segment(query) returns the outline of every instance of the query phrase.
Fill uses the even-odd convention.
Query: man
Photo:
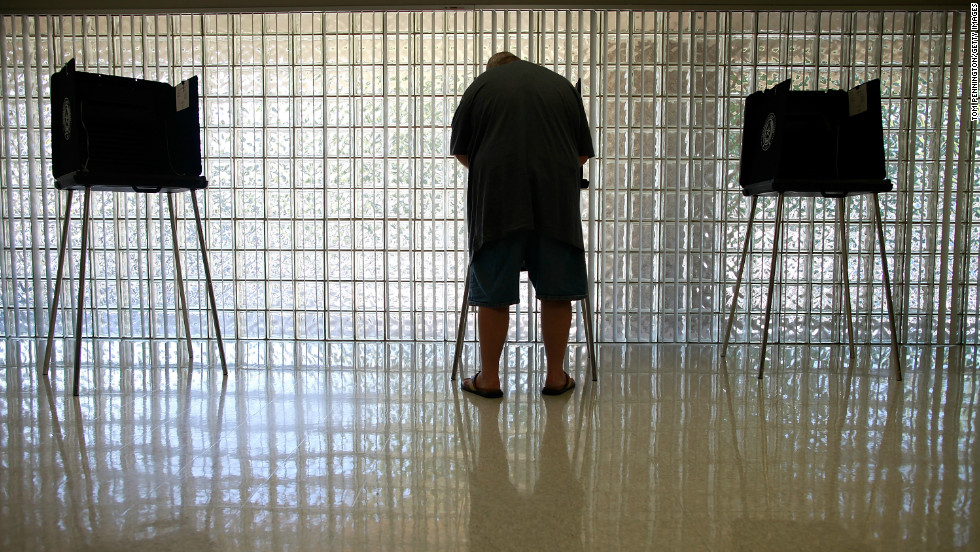
[[[478,307],[481,370],[463,381],[462,390],[486,397],[501,397],[499,362],[508,331],[510,306],[519,302],[519,272],[525,267],[541,305],[542,333],[548,367],[542,394],[561,394],[574,388],[575,382],[563,369],[572,314],[571,301],[587,297],[587,280],[579,198],[582,165],[594,154],[591,135],[580,95],[567,79],[546,68],[521,60],[507,51],[492,55],[485,71],[466,89],[452,121],[451,153],[469,170],[467,202],[470,260],[470,284],[469,303]]]

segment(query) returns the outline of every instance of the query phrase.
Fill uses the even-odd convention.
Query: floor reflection
[[[723,360],[715,346],[606,346],[600,349],[600,382],[589,382],[584,351],[572,350],[570,371],[582,384],[572,395],[541,397],[542,356],[536,346],[520,344],[508,348],[502,402],[464,397],[448,379],[451,347],[427,343],[346,343],[331,349],[329,368],[240,368],[224,380],[216,370],[144,362],[127,368],[108,365],[86,367],[81,397],[74,399],[60,377],[40,378],[33,363],[6,363],[0,391],[0,550],[113,550],[136,547],[158,550],[706,550],[882,550],[906,547],[934,550],[980,550],[977,372],[951,361],[974,354],[941,349],[908,349],[905,382],[892,381],[886,348],[861,348],[853,361],[838,347],[780,347],[762,380],[755,378],[758,348],[734,346]]]
[[[476,442],[476,460],[469,477],[470,514],[469,519],[469,541],[472,550],[582,550],[582,519],[584,500],[582,487],[572,468],[568,444],[567,409],[571,396],[542,398],[543,412],[534,419],[516,420],[509,416],[501,420],[502,401],[472,399],[467,395],[466,399],[477,413],[476,436],[470,435],[470,439]],[[532,453],[522,460],[533,466],[534,478],[529,491],[523,491],[512,481],[508,451],[500,427],[501,422],[508,428],[523,427],[538,439],[537,446],[531,445]],[[508,431],[509,441],[519,437]]]

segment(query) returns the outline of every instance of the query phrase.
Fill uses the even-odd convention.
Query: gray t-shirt
[[[549,69],[524,61],[516,61],[492,69],[479,76],[465,91],[452,121],[451,155],[467,154],[469,163],[467,207],[470,253],[474,253],[484,244],[518,230],[532,229],[581,249],[583,245],[579,194],[581,173],[578,156],[594,157],[592,140],[581,97],[567,79]]]

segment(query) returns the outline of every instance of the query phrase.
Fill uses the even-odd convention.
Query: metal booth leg
[[[784,193],[779,193],[777,197],[777,204],[773,244],[766,308],[764,323],[762,334],[762,345],[760,353],[760,360],[758,374],[759,379],[763,378],[763,373],[766,354],[766,348],[768,340],[768,332],[770,323],[772,303],[779,243],[782,211],[784,197]]]
[[[468,295],[470,276],[469,266],[467,268],[466,277],[464,283],[461,306],[457,328],[456,345],[454,353],[453,368],[452,370],[451,381],[455,381],[458,373],[458,367],[461,359],[463,342],[465,331],[467,311],[468,309]]]
[[[885,288],[885,295],[891,333],[892,353],[893,361],[895,365],[896,377],[896,381],[902,381],[903,377],[900,357],[899,352],[900,347],[894,319],[894,310],[892,298],[890,280],[886,255],[882,221],[880,208],[878,200],[878,195],[876,192],[873,196],[875,212],[875,216],[883,274],[883,280]]]
[[[217,306],[216,299],[213,288],[212,277],[207,252],[204,232],[195,191],[190,190],[194,213],[205,275],[213,322],[215,329],[219,355],[222,367],[223,376],[227,376],[227,365],[224,351]]]
[[[751,235],[757,203],[758,196],[752,196],[748,225],[744,244],[736,281],[729,318],[721,352],[721,356],[725,357],[726,354],[734,318],[738,295],[743,277],[743,272],[749,246],[751,239]]]
[[[847,326],[847,330],[849,338],[849,351],[852,361],[856,358],[854,340],[853,319],[849,281],[849,265],[846,233],[847,227],[845,208],[845,198],[841,196],[838,200],[840,247],[842,262],[842,276],[844,296],[844,303]]]
[[[591,371],[591,377],[593,382],[597,381],[597,369],[595,345],[594,339],[595,335],[594,319],[591,301],[591,294],[589,294],[588,289],[591,289],[591,283],[589,283],[587,290],[587,294],[585,298],[581,300],[583,314],[583,318],[587,339],[588,355]]]
[[[90,208],[90,200],[91,188],[86,187],[83,195],[82,230],[80,253],[80,267],[78,289],[78,296],[75,329],[74,374],[73,383],[73,396],[79,396],[80,378],[80,369],[84,304],[87,251],[88,247],[88,232]]]
[[[42,366],[42,375],[48,376],[52,344],[55,329],[56,317],[59,305],[61,288],[63,280],[63,266],[67,244],[71,209],[73,196],[73,190],[68,189],[67,202],[59,248],[59,253],[56,276],[56,282],[52,302],[50,306],[49,325],[45,349],[45,354]]]
[[[176,210],[174,205],[173,194],[168,192],[167,197],[172,235],[172,246],[174,259],[177,290],[183,322],[188,354],[189,363],[193,366],[193,351],[190,332],[189,317],[179,250],[176,220]]]

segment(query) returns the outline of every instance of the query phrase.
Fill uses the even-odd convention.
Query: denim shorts
[[[587,297],[587,276],[584,252],[566,243],[533,231],[519,231],[500,239],[484,244],[472,258],[470,266],[470,284],[468,301],[471,306],[502,307],[519,303],[520,271],[527,270],[529,279],[539,300],[578,300]]]

